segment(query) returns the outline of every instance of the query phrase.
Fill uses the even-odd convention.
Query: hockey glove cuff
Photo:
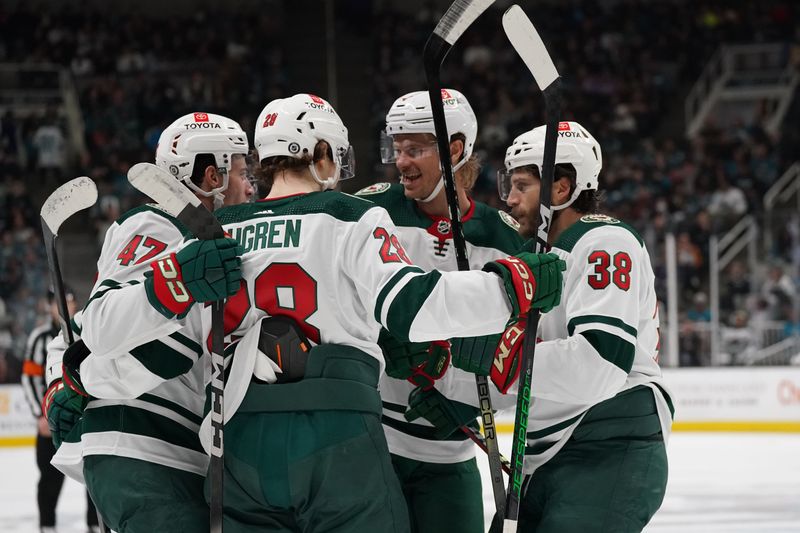
[[[145,279],[145,286],[151,305],[167,318],[180,317],[185,316],[194,301],[205,302],[217,301],[233,295],[238,291],[241,279],[240,260],[240,248],[236,240],[228,238],[193,241],[181,250],[151,264],[152,276]]]
[[[535,292],[531,306],[544,314],[560,304],[563,285],[563,272],[566,268],[566,263],[553,253],[542,254],[528,253],[521,253],[517,257],[526,263],[534,275],[535,283]]]
[[[42,412],[46,414],[54,445],[57,449],[80,420],[88,402],[88,398],[79,394],[64,384],[61,379],[57,379],[48,389],[43,397]]]
[[[512,310],[510,321],[516,321],[518,317],[527,315],[534,297],[536,286],[536,280],[533,273],[527,263],[519,258],[512,256],[487,263],[482,270],[498,274],[503,280],[507,295],[511,304]]]
[[[505,394],[517,379],[519,377],[521,356],[525,331],[524,330],[525,323],[523,319],[507,327],[500,337],[499,342],[496,348],[490,372],[490,378],[500,392]]]

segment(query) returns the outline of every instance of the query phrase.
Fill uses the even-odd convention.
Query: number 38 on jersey
[[[628,291],[631,284],[631,276],[632,262],[628,253],[622,251],[612,254],[605,250],[595,250],[588,255],[588,264],[594,267],[593,273],[588,274],[588,283],[594,290],[603,290],[613,283],[615,286],[624,291]]]

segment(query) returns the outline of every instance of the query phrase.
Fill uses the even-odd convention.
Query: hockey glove
[[[524,336],[524,318],[507,327],[501,335],[487,335],[489,336],[453,339],[453,365],[468,372],[480,375],[489,375],[492,381],[501,393],[506,393],[519,375],[519,362],[521,355]]]
[[[496,273],[503,278],[507,294],[512,305],[511,323],[526,315],[531,307],[547,312],[559,304],[563,283],[563,271],[566,267],[566,263],[553,253],[538,254],[522,252],[517,257],[513,256],[487,263],[483,270]]]
[[[386,374],[397,379],[406,379],[417,385],[432,386],[433,382],[442,377],[450,362],[450,356],[449,343],[445,341],[415,343],[401,341],[392,336],[387,330],[382,329],[379,335],[378,343],[383,353],[386,364]]]
[[[238,291],[241,279],[240,260],[241,248],[234,239],[222,238],[210,240],[197,240],[191,242],[177,253],[151,263],[152,275],[144,279],[149,302],[152,306],[167,318],[180,317],[184,316],[195,301],[208,302],[220,300],[233,295]]]
[[[462,426],[475,423],[477,418],[480,414],[480,410],[470,405],[448,399],[435,388],[426,389],[422,387],[416,387],[410,394],[408,399],[409,407],[403,416],[410,422],[423,417],[434,426],[434,435],[436,439],[445,439]]]
[[[61,379],[57,379],[48,389],[44,396],[42,404],[42,412],[46,414],[54,445],[56,450],[79,421],[88,402],[88,397],[81,395],[64,384]]]
[[[80,364],[90,355],[90,351],[86,346],[82,339],[78,339],[65,350],[62,360],[62,377],[65,384],[71,389],[82,396],[88,396],[88,394],[83,386],[80,376]]]

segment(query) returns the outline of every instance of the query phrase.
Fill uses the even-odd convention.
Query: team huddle
[[[399,184],[375,183],[351,196],[336,190],[340,181],[354,176],[354,160],[346,126],[329,102],[315,95],[301,94],[269,102],[257,118],[252,152],[239,123],[202,111],[180,117],[161,134],[154,163],[189,188],[223,225],[226,237],[198,241],[181,221],[155,203],[124,213],[106,232],[90,299],[70,320],[77,341],[70,346],[59,336],[48,346],[45,411],[58,449],[52,464],[86,486],[104,522],[117,533],[209,532],[208,473],[212,434],[208,391],[213,302],[225,299],[224,479],[223,524],[226,533],[266,531],[320,533],[476,533],[485,531],[484,503],[473,435],[479,430],[475,375],[489,376],[494,409],[515,406],[523,337],[536,340],[519,532],[640,532],[661,505],[667,482],[666,444],[672,422],[672,403],[658,367],[659,323],[653,271],[645,244],[632,227],[599,212],[600,145],[580,123],[560,122],[551,202],[554,213],[546,254],[532,253],[544,152],[544,125],[520,134],[509,147],[496,183],[511,215],[470,198],[480,165],[474,150],[478,135],[477,119],[464,94],[448,88],[441,92],[470,270],[459,272],[428,91],[398,97],[387,114],[381,159],[399,170]],[[526,316],[543,312],[538,331],[524,331]],[[250,181],[247,158],[254,155],[257,189]]]

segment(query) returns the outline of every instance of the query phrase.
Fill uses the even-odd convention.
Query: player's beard
[[[519,222],[520,226],[518,233],[524,238],[528,239],[536,237],[537,229],[536,219],[539,212],[539,203],[537,202],[529,209],[523,209],[518,206],[511,209],[512,216]],[[552,228],[560,216],[561,210],[556,210],[552,212],[552,217],[550,227]]]

